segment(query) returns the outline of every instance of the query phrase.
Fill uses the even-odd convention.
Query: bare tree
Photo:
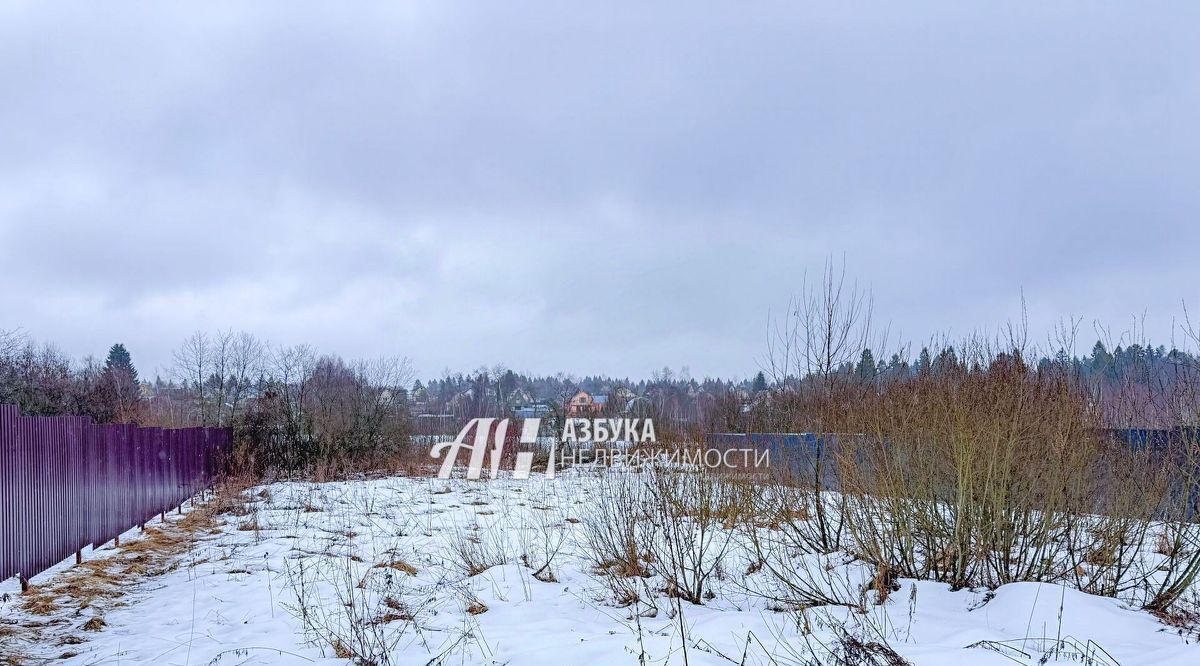
[[[870,344],[873,300],[869,293],[859,288],[856,282],[847,285],[844,259],[839,266],[831,259],[826,261],[820,284],[811,284],[806,276],[799,296],[793,298],[784,319],[772,323],[774,333],[768,336],[768,367],[775,384],[792,383],[813,377],[830,392],[842,368],[853,363]]]
[[[0,329],[0,361],[5,361],[11,359],[17,352],[27,342],[27,338],[19,329],[7,330]]]
[[[209,384],[208,380],[212,373],[214,364],[212,344],[207,334],[199,331],[187,338],[173,354],[175,363],[175,376],[192,400],[195,418],[200,425],[207,426],[217,424],[211,403]]]
[[[217,334],[214,346],[215,385],[218,393],[216,410],[217,422],[223,425],[231,422],[240,416],[248,396],[256,380],[263,374],[265,358],[265,345],[254,336],[246,332],[234,333],[231,329]]]

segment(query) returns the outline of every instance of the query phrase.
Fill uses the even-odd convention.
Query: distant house
[[[507,394],[504,399],[507,404],[517,406],[525,406],[539,402],[526,390],[522,388],[516,388]]]
[[[580,390],[567,401],[565,410],[568,417],[587,417],[600,414],[604,409],[607,403],[608,395],[592,395],[582,390]]]
[[[617,386],[611,393],[612,397],[623,403],[632,399],[637,396],[633,391],[626,387],[622,386]]]
[[[513,406],[512,411],[514,417],[523,419],[534,418],[544,418],[549,417],[552,413],[551,405],[541,402]]]

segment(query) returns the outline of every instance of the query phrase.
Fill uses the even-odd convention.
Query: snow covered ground
[[[14,628],[29,620],[44,623],[34,642],[0,644],[64,664],[343,664],[356,654],[385,664],[422,664],[824,664],[851,644],[867,655],[884,643],[910,663],[921,665],[1081,663],[1065,653],[1046,655],[1055,645],[1083,651],[1095,664],[1198,664],[1200,647],[1180,631],[1120,602],[1046,584],[1012,584],[993,591],[951,590],[944,584],[906,580],[881,604],[868,600],[864,612],[846,605],[796,610],[772,601],[770,573],[747,565],[752,559],[734,534],[728,554],[708,583],[703,606],[654,593],[632,603],[595,567],[586,533],[590,512],[601,509],[598,477],[569,473],[556,479],[478,481],[396,478],[333,483],[281,483],[246,491],[245,508],[195,532],[187,549],[144,562],[150,570],[125,588],[118,601],[95,601],[80,609],[61,599],[44,615],[35,615],[7,588],[0,615]],[[836,556],[796,564],[833,574],[851,591],[871,581],[867,566]],[[61,567],[33,581],[45,591],[68,572]],[[89,557],[129,558],[107,547]],[[642,590],[661,589],[660,580],[638,580]],[[81,631],[85,623],[101,617],[99,631]],[[889,663],[877,651],[867,663]]]

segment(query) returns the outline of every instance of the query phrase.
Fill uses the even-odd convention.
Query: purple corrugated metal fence
[[[191,428],[166,430],[125,425],[98,425],[83,417],[22,417],[16,406],[0,405],[0,581],[19,574],[27,579],[65,559],[88,545],[101,545],[125,531],[175,507],[209,486],[230,443],[230,431],[220,428]]]

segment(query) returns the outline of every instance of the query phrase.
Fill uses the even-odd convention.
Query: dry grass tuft
[[[121,573],[125,576],[146,576],[152,569],[149,556],[143,555],[138,555],[138,556],[120,561],[122,565]]]
[[[384,568],[391,569],[402,572],[411,576],[417,576],[418,571],[415,567],[402,560],[397,560],[391,562],[378,564],[373,568]]]
[[[1155,549],[1156,553],[1169,557],[1174,557],[1180,554],[1176,542],[1169,538],[1165,531],[1159,533],[1156,538]]]
[[[101,617],[97,616],[88,620],[83,626],[83,631],[94,632],[100,632],[106,625],[106,621]]]
[[[193,533],[204,531],[209,531],[217,527],[217,522],[212,511],[206,507],[202,507],[192,511],[187,514],[181,519],[175,522],[174,525],[186,532]]]
[[[116,584],[122,582],[121,578],[110,570],[111,563],[109,559],[87,560],[73,569],[66,584],[71,585],[79,583],[108,584]]]
[[[413,622],[415,617],[405,604],[393,597],[388,596],[383,600],[383,604],[392,611],[385,613],[373,621],[373,624],[380,625],[387,624],[400,621],[405,622]]]
[[[333,649],[335,656],[340,659],[350,659],[354,657],[354,653],[339,640],[335,639],[331,646]]]
[[[121,597],[124,593],[119,587],[106,585],[102,586],[81,585],[73,587],[70,595],[79,601],[79,608],[91,607],[97,600],[102,599],[109,600]]]
[[[28,591],[22,594],[23,600],[21,606],[23,610],[31,614],[44,616],[52,614],[58,610],[58,606],[56,602],[57,595],[49,591],[44,591],[39,588],[31,586]]]
[[[167,532],[160,528],[147,528],[142,537],[123,546],[122,550],[126,553],[153,553],[158,554],[168,551],[182,550],[187,540],[185,536],[172,532]]]
[[[247,521],[242,523],[238,525],[237,529],[240,531],[261,531],[261,527],[258,522],[256,518]]]

